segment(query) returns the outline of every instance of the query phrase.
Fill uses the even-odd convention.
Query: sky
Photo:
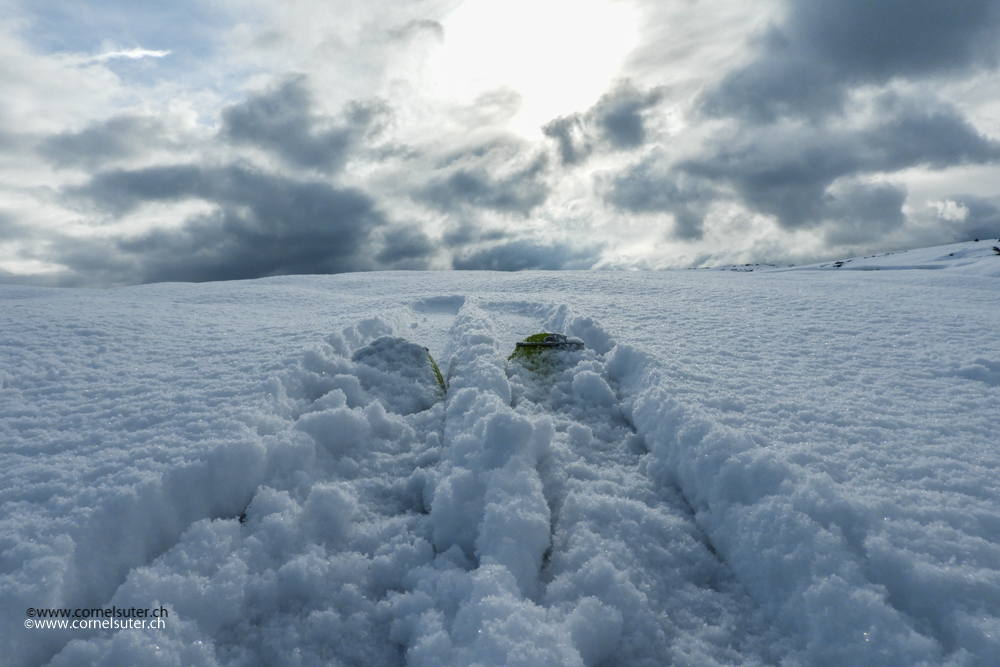
[[[141,0],[0,0],[0,283],[101,287],[157,282],[245,279],[276,275],[400,269],[662,269],[758,262],[795,264],[1000,236],[1000,0],[668,0],[178,0],[167,5]]]

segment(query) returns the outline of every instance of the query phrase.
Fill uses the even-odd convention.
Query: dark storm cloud
[[[822,130],[810,124],[782,124],[740,129],[739,136],[714,147],[713,154],[680,164],[678,168],[688,174],[723,183],[735,189],[744,201],[759,211],[775,215],[782,227],[795,228],[812,225],[831,216],[828,188],[839,179],[867,174],[893,172],[912,167],[943,168],[952,165],[989,162],[1000,159],[1000,144],[981,135],[955,111],[947,107],[926,108],[890,95],[878,108],[879,120],[867,127],[857,128],[832,126]]]
[[[531,239],[520,239],[477,250],[467,254],[456,256],[453,260],[453,268],[461,270],[492,270],[501,271],[583,269],[591,268],[598,261],[600,250],[598,246],[577,247],[561,242],[538,241]]]
[[[982,239],[1000,239],[1000,198],[994,198],[990,199],[968,195],[960,195],[953,198],[955,202],[964,207],[969,212],[963,220],[952,222],[957,240]]]
[[[352,146],[389,111],[384,105],[376,102],[350,104],[341,122],[336,124],[315,113],[313,98],[304,76],[290,78],[276,89],[250,96],[247,100],[223,110],[222,136],[234,143],[256,147],[279,155],[293,165],[331,172],[340,169],[346,160]]]
[[[789,229],[813,226],[825,221],[842,221],[843,233],[830,233],[830,239],[869,239],[902,223],[905,189],[885,184],[865,185],[859,180],[866,175],[893,172],[913,167],[943,168],[962,164],[980,164],[1000,160],[1000,143],[980,135],[955,109],[939,103],[903,99],[893,94],[883,94],[872,107],[874,120],[858,127],[836,122],[825,125],[791,120],[743,126],[707,145],[702,155],[672,165],[656,153],[613,177],[604,192],[605,201],[620,209],[635,212],[663,212],[675,215],[677,238],[700,238],[704,213],[711,203],[731,193],[752,209],[775,216],[781,226]]]
[[[979,62],[991,62],[996,54],[993,38],[1000,22],[1000,7],[995,0],[963,0],[951,2],[936,0],[799,0],[792,4],[786,29],[798,46],[815,59],[836,63],[842,72],[881,81],[894,76],[911,76],[966,67]]]
[[[447,247],[456,248],[476,243],[495,241],[502,239],[507,235],[503,230],[485,228],[468,220],[463,220],[444,233],[442,240]]]
[[[121,115],[102,122],[93,124],[81,131],[64,133],[46,138],[38,145],[38,152],[59,167],[77,166],[95,168],[114,160],[135,156],[157,146],[171,143],[166,138],[164,124],[158,119],[141,116]]]
[[[597,103],[588,113],[600,128],[604,137],[616,148],[632,148],[640,145],[647,139],[642,112],[658,103],[662,96],[662,90],[658,89],[642,92],[626,80],[610,92],[601,97]]]
[[[719,195],[709,179],[690,176],[682,171],[669,168],[662,153],[657,152],[617,174],[604,187],[604,200],[618,209],[636,213],[662,212],[672,214],[676,223],[671,233],[676,239],[694,240],[702,237],[702,221],[708,206]]]
[[[386,231],[382,239],[382,249],[374,256],[381,268],[424,269],[428,267],[428,258],[434,254],[436,249],[430,238],[421,229],[414,227],[400,227]]]
[[[240,279],[292,273],[331,273],[372,268],[364,253],[372,230],[385,224],[370,198],[358,190],[336,188],[324,182],[301,181],[240,166],[208,169],[195,166],[178,166],[102,173],[74,194],[119,215],[145,202],[199,199],[218,205],[218,212],[189,219],[180,229],[153,231],[137,238],[119,239],[110,250],[102,244],[63,243],[59,260],[77,273],[91,275],[111,271],[116,282],[199,281]]]
[[[105,210],[116,216],[121,216],[148,201],[176,201],[193,198],[212,198],[217,186],[216,179],[208,178],[198,165],[178,165],[174,166],[153,167],[136,170],[115,170],[99,173],[85,186],[67,189],[69,196],[89,199]]]
[[[725,76],[720,86],[705,97],[705,108],[713,113],[738,116],[757,121],[767,121],[783,115],[806,115],[814,117],[839,110],[849,87],[864,84],[882,84],[895,77],[914,78],[951,73],[978,65],[994,65],[1000,28],[1000,4],[994,0],[964,0],[958,3],[933,0],[793,0],[781,25],[772,25],[759,42],[759,56],[747,66]]]
[[[458,167],[446,176],[436,177],[418,194],[421,199],[441,210],[452,212],[468,207],[488,209],[508,213],[527,214],[546,200],[549,190],[543,178],[547,162],[539,157],[527,166],[501,177],[491,176],[486,166]]]
[[[557,118],[543,127],[543,133],[557,141],[562,164],[573,164],[581,162],[594,150],[596,142],[604,142],[614,149],[628,149],[641,146],[646,140],[646,127],[643,113],[657,104],[662,97],[663,92],[660,88],[643,92],[627,81],[618,83],[613,89],[601,97],[593,107],[585,112]]]
[[[828,192],[817,215],[833,223],[825,236],[827,241],[835,245],[850,245],[874,240],[905,223],[905,217],[902,210],[907,194],[905,187],[886,183],[848,183],[839,188],[833,193]]]
[[[758,42],[758,56],[748,65],[725,76],[719,86],[704,96],[702,109],[711,115],[732,117],[739,122],[729,135],[706,147],[704,154],[666,168],[659,210],[674,213],[680,230],[700,230],[699,205],[671,194],[671,184],[684,176],[704,180],[703,192],[729,191],[752,210],[775,216],[780,226],[795,230],[825,223],[825,240],[834,245],[870,242],[905,223],[906,188],[895,184],[871,181],[871,175],[897,172],[909,168],[940,169],[963,164],[983,164],[1000,160],[1000,144],[980,134],[955,108],[931,96],[906,98],[884,91],[861,111],[845,106],[848,95],[860,85],[882,86],[894,79],[917,80],[995,64],[1000,23],[1000,2],[984,0],[948,3],[931,0],[793,0],[783,21],[770,27]],[[622,176],[606,198],[616,206],[634,209],[645,200],[660,201],[643,194],[657,186],[650,178],[639,187]]]

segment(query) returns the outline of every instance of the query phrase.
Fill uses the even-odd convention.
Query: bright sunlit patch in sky
[[[537,136],[541,125],[558,116],[586,109],[605,92],[637,38],[634,14],[629,6],[604,0],[468,0],[444,20],[444,45],[431,56],[430,69],[438,95],[463,103],[470,103],[483,93],[502,88],[513,88],[523,97],[520,112],[510,121],[509,128],[527,136]]]

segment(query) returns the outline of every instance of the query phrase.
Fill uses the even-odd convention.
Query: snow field
[[[14,665],[601,664],[1000,665],[1000,496],[995,415],[1000,403],[999,298],[984,257],[965,256],[952,268],[946,248],[935,250],[946,271],[816,269],[759,273],[493,275],[428,277],[418,288],[403,287],[413,278],[377,275],[274,279],[222,285],[162,285],[103,292],[3,288],[0,382],[0,643]],[[171,608],[170,624],[155,634],[23,630],[25,607],[90,607],[110,605]],[[544,329],[581,337],[588,349],[562,354],[544,375],[505,360],[515,340]],[[447,396],[415,366],[426,344],[450,382]],[[900,266],[927,263],[891,255]]]

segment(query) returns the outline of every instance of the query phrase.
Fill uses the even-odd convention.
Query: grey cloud
[[[751,122],[769,122],[784,116],[802,116],[818,118],[841,109],[847,91],[838,83],[835,69],[824,63],[812,62],[789,50],[790,47],[771,47],[767,56],[760,58],[741,70],[728,74],[717,88],[706,93],[701,101],[702,110],[711,115],[730,115],[740,117]],[[785,45],[786,41],[777,31],[772,31],[765,41]]]
[[[400,28],[390,31],[390,36],[397,39],[408,39],[420,34],[430,34],[439,41],[444,40],[444,27],[440,22],[432,20],[424,19],[422,20],[414,20],[409,22]]]
[[[62,188],[62,203],[87,215],[98,211],[120,219],[147,203],[193,200],[213,204],[213,212],[192,216],[173,229],[160,229],[140,235],[86,240],[53,237],[31,249],[36,258],[68,267],[59,284],[106,285],[154,282],[227,280],[299,273],[328,273],[385,268],[425,268],[436,250],[430,238],[413,226],[394,227],[385,219],[370,196],[357,189],[340,187],[309,172],[333,173],[355,154],[376,155],[371,145],[389,112],[380,102],[347,104],[336,118],[318,112],[305,77],[298,76],[223,110],[221,130],[196,148],[211,149],[225,143],[252,146],[281,158],[281,165],[264,169],[245,161],[220,166],[194,162],[134,169],[116,168],[97,172],[83,185]],[[119,158],[147,155],[153,146],[178,147],[166,142],[163,122],[140,116],[119,116],[77,132],[47,138],[38,150],[58,165],[79,165],[91,171]],[[0,224],[0,232],[25,238],[26,231]],[[508,187],[517,195],[516,183]]]
[[[468,206],[525,215],[545,201],[550,190],[542,179],[546,165],[545,160],[540,158],[508,175],[497,178],[490,175],[485,166],[459,167],[446,176],[433,179],[419,194],[420,198],[441,210],[456,211]]]
[[[93,177],[88,184],[66,190],[70,198],[84,198],[93,201],[101,208],[117,216],[121,216],[147,201],[176,201],[197,197],[211,199],[215,181],[207,178],[201,168],[195,165],[178,165],[172,166],[153,167],[136,170],[113,170],[100,173]]]
[[[498,229],[486,229],[468,220],[464,220],[454,226],[445,233],[442,239],[446,246],[453,248],[460,247],[476,243],[500,240],[506,236],[505,231]]]
[[[956,240],[967,240],[975,238],[984,239],[1000,239],[1000,197],[985,198],[968,195],[960,195],[950,198],[967,209],[968,213],[964,220],[953,222],[952,230]]]
[[[618,150],[639,147],[647,138],[644,115],[645,111],[655,106],[662,99],[663,89],[657,88],[647,91],[641,91],[628,80],[617,83],[613,89],[601,97],[595,105],[585,112],[557,118],[542,127],[544,134],[557,141],[563,164],[573,164],[581,162],[592,152],[598,143],[603,142]]]
[[[923,0],[794,0],[781,24],[771,26],[758,42],[759,56],[746,67],[728,74],[717,88],[705,97],[705,109],[713,113],[741,116],[759,122],[786,115],[802,114],[815,117],[840,110],[846,90],[854,85],[883,83],[895,77],[915,78],[946,73],[976,65],[995,65],[1000,24],[1000,4],[994,0],[969,0],[958,3]]]
[[[830,228],[826,235],[827,241],[835,245],[856,244],[874,240],[905,223],[905,217],[901,209],[908,195],[905,187],[888,183],[848,183],[825,195],[816,217],[832,221]]]
[[[59,250],[59,260],[79,275],[102,275],[106,283],[230,280],[294,273],[332,273],[373,268],[372,262],[365,259],[371,231],[385,223],[369,197],[354,189],[337,189],[324,182],[302,181],[237,166],[215,169],[183,166],[101,173],[75,194],[92,199],[97,205],[120,213],[144,201],[174,201],[186,198],[200,198],[218,205],[218,213],[189,219],[177,230],[158,230],[136,238],[118,239],[110,249],[100,242],[88,244],[65,242]]]
[[[388,113],[388,108],[379,103],[356,103],[348,107],[344,118],[338,125],[314,112],[314,100],[302,75],[288,80],[275,89],[251,96],[246,100],[224,110],[222,136],[235,143],[257,147],[279,155],[293,165],[331,172],[342,168],[353,145],[383,117]]]
[[[661,154],[654,154],[610,179],[603,199],[617,208],[634,212],[660,211],[675,215],[677,237],[699,239],[706,206],[730,193],[758,212],[774,215],[783,228],[811,227],[825,221],[841,221],[844,233],[831,232],[830,239],[859,239],[886,231],[902,223],[901,207],[906,193],[893,185],[863,186],[858,178],[867,174],[890,173],[913,167],[943,168],[955,164],[979,164],[1000,160],[1000,143],[979,134],[961,115],[948,106],[926,102],[922,106],[894,95],[883,95],[874,108],[874,119],[857,127],[834,123],[825,125],[788,121],[741,127],[707,145],[703,155],[670,165]]]
[[[399,227],[386,231],[382,239],[382,248],[374,258],[383,268],[408,269],[426,269],[428,265],[428,258],[435,254],[436,249],[430,238],[417,227]]]
[[[696,240],[702,237],[702,221],[708,206],[718,195],[715,188],[708,179],[694,177],[666,165],[666,159],[660,152],[654,154],[627,168],[602,185],[604,200],[616,208],[634,213],[662,212],[671,214],[675,222],[672,235],[679,239]]]
[[[696,215],[699,207],[679,200],[669,187],[683,175],[703,181],[710,198],[725,192],[756,211],[775,216],[782,228],[791,229],[823,225],[826,240],[834,245],[871,242],[904,224],[905,187],[886,183],[871,183],[872,176],[913,168],[940,169],[962,164],[984,164],[1000,160],[1000,143],[980,134],[956,108],[928,94],[905,97],[888,91],[890,82],[901,80],[920,81],[996,65],[1000,32],[1000,1],[972,0],[956,4],[929,0],[790,0],[785,17],[758,37],[754,60],[727,75],[703,96],[701,110],[711,116],[731,116],[737,124],[705,146],[701,155],[661,168],[666,183],[659,209],[674,210],[680,205]],[[626,183],[617,184],[607,198],[612,202],[643,200],[630,195]],[[851,96],[861,85],[869,87],[864,97]],[[690,219],[691,229],[700,229],[701,221]]]
[[[658,103],[662,97],[662,90],[658,88],[644,92],[639,90],[628,81],[619,83],[612,91],[602,96],[595,106],[588,112],[600,127],[603,135],[615,148],[631,148],[641,145],[647,137],[642,112]]]
[[[19,146],[24,141],[23,137],[17,135],[0,128],[0,149],[10,150]]]
[[[591,268],[599,259],[600,246],[575,247],[562,242],[546,242],[529,239],[520,239],[474,251],[454,258],[453,268],[461,270],[492,270],[501,271],[583,269]]]
[[[0,240],[32,238],[36,233],[28,226],[18,221],[11,215],[0,211]]]
[[[111,161],[141,154],[149,149],[174,144],[166,137],[165,126],[160,119],[145,116],[121,115],[90,126],[81,131],[73,133],[64,133],[46,138],[38,145],[38,152],[59,167],[76,166],[91,168],[99,167]]]
[[[740,128],[740,137],[721,141],[712,155],[680,164],[678,168],[686,173],[729,185],[748,203],[758,210],[775,215],[784,228],[795,228],[817,223],[830,214],[825,199],[829,188],[836,180],[861,174],[888,172],[919,166],[938,168],[956,164],[989,162],[1000,159],[1000,144],[981,135],[955,111],[944,106],[934,109],[922,108],[911,102],[888,96],[878,119],[869,126],[857,129],[836,126],[822,129],[809,124],[793,125],[776,124],[759,128]]]
[[[542,129],[544,134],[557,142],[562,163],[568,165],[580,163],[589,156],[593,149],[593,143],[587,133],[582,114],[574,114],[569,116],[561,117],[547,123]]]
[[[792,4],[787,29],[794,38],[797,46],[817,60],[832,62],[847,76],[853,75],[862,79],[883,81],[894,76],[910,76],[963,68],[978,62],[992,62],[995,55],[995,34],[1000,23],[1000,5],[994,0],[964,0],[960,2],[942,2],[935,0],[799,0]]]
[[[984,163],[1000,159],[1000,143],[982,135],[952,107],[929,100],[917,101],[901,99],[894,95],[885,95],[876,110],[884,120],[859,134],[865,148],[874,152],[870,159],[878,164],[880,169],[897,169],[917,165],[941,168],[958,164]]]

